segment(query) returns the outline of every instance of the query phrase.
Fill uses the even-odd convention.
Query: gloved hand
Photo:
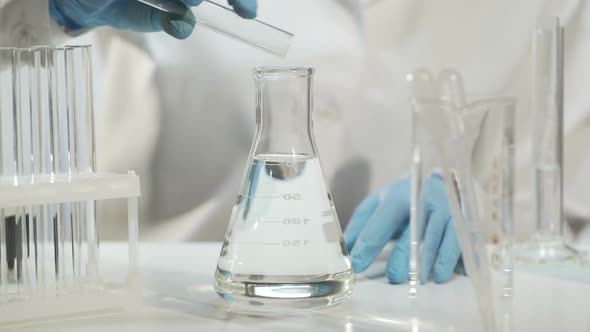
[[[75,31],[102,26],[109,26],[119,29],[127,29],[139,32],[148,32],[163,31],[178,39],[186,39],[192,32],[195,25],[195,17],[188,7],[198,5],[204,0],[177,0],[187,6],[186,15],[166,13],[134,0],[49,0],[49,11],[52,18],[69,31]],[[256,18],[257,4],[256,0],[228,0],[229,4],[233,7],[236,13],[244,18]]]
[[[353,215],[344,235],[345,242],[352,258],[353,269],[357,272],[363,272],[371,265],[386,244],[393,238],[397,238],[397,242],[388,260],[387,269],[387,275],[390,283],[401,283],[407,280],[409,271],[410,235],[409,221],[410,215],[410,179],[407,178],[386,186],[367,198],[358,206]],[[426,282],[432,272],[435,283],[441,283],[449,280],[459,261],[461,252],[450,213],[444,184],[441,177],[434,175],[423,184],[420,197],[419,224],[418,228],[423,230],[423,245],[420,269],[421,282]]]

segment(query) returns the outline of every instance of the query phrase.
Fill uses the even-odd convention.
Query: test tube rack
[[[96,155],[95,120],[92,99],[92,80],[90,46],[68,46],[64,47],[0,48],[0,327],[82,317],[119,311],[137,304],[140,298],[138,263],[138,200],[140,195],[140,178],[131,171],[127,174],[109,174],[96,172]],[[127,198],[128,208],[128,258],[127,270],[120,283],[106,283],[99,267],[99,224],[96,201]]]

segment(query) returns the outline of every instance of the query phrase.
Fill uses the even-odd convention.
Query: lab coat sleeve
[[[57,45],[66,41],[69,37],[59,25],[50,17],[48,0],[0,0],[0,47],[23,47],[45,45]]]

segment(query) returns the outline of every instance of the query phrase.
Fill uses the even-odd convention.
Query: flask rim
[[[256,78],[283,79],[296,78],[304,78],[313,76],[316,70],[312,67],[300,66],[260,66],[253,68],[253,73]]]

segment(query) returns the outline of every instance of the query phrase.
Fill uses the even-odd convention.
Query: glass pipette
[[[195,19],[195,23],[201,26],[272,54],[284,57],[287,53],[290,46],[293,34],[256,19],[249,20],[240,18],[232,9],[207,0],[197,6],[193,12]],[[152,7],[171,14],[184,15],[187,9],[177,1],[173,0],[136,0]]]

